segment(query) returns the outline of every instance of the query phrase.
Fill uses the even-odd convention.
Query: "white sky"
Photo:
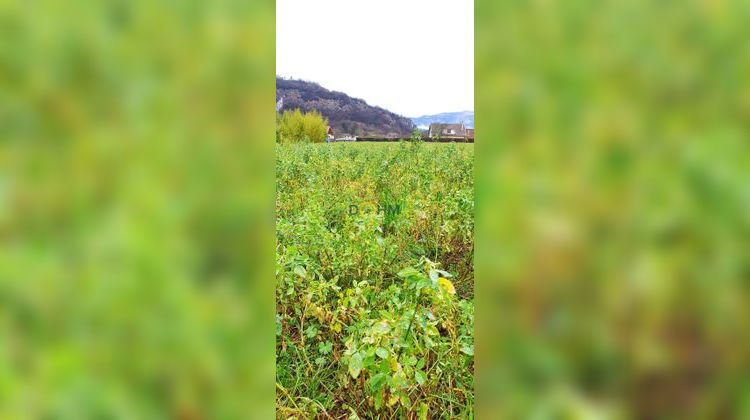
[[[474,33],[473,0],[276,0],[276,75],[316,82],[328,89],[339,91],[408,117],[413,117],[444,112],[474,111]]]

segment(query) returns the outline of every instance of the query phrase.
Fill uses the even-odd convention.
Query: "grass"
[[[408,416],[427,418],[473,415],[473,144],[398,144],[304,144],[277,146],[276,232],[277,236],[277,416],[285,418],[291,416],[333,418],[353,416],[390,418]]]

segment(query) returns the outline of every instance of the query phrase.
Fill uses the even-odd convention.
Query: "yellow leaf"
[[[438,280],[438,284],[440,288],[444,290],[448,293],[452,295],[455,295],[455,290],[454,286],[451,281],[445,278],[441,277]]]

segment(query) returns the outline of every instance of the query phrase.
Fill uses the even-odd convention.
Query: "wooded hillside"
[[[362,136],[368,135],[373,136],[393,137],[408,136],[414,127],[413,122],[409,119],[379,107],[368,105],[364,100],[350,97],[344,93],[326,89],[316,83],[298,80],[290,80],[276,77],[276,90],[277,100],[283,97],[283,109],[293,109],[298,108],[303,111],[317,110],[328,119],[335,132],[336,136],[347,134]]]

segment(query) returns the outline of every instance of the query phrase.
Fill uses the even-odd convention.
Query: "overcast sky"
[[[276,47],[277,75],[316,82],[328,89],[339,91],[408,117],[414,117],[442,112],[473,111],[474,91],[473,38],[474,34],[473,0],[277,0],[276,19],[277,28]]]

